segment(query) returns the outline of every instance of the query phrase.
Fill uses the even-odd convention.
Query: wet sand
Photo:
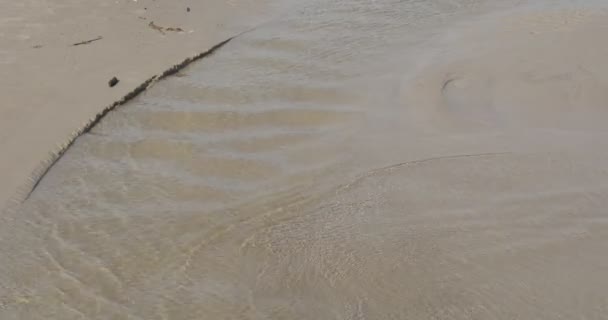
[[[56,152],[90,119],[107,106],[118,100],[146,80],[184,59],[195,55],[228,38],[264,22],[274,12],[270,1],[155,1],[151,0],[127,1],[19,1],[1,0],[0,5],[0,75],[0,98],[0,144],[3,149],[0,164],[0,207],[4,207],[9,199],[20,200],[32,184],[27,179],[50,158],[50,154]],[[180,28],[184,32],[152,29],[150,23],[165,28]],[[115,76],[121,81],[115,87],[109,88],[108,81]],[[72,44],[99,38],[103,39],[77,46]]]
[[[608,318],[608,237],[607,104],[608,67],[604,62],[608,44],[600,40],[608,27],[608,5],[597,1],[313,1],[283,4],[290,10],[224,46],[217,53],[184,69],[179,76],[163,80],[112,113],[80,137],[40,182],[26,202],[0,216],[0,319],[587,319]]]

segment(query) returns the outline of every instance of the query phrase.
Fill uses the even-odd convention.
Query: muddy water
[[[143,95],[109,115],[89,133],[80,137],[18,210],[3,215],[0,230],[0,313],[2,319],[607,319],[608,309],[608,240],[607,101],[608,67],[603,61],[608,48],[601,40],[606,30],[606,6],[598,1],[387,1],[337,0],[295,2],[284,15],[238,38],[212,56],[155,85]]]

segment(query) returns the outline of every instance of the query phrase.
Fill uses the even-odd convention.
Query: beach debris
[[[188,12],[192,11],[191,10],[190,7],[187,7],[186,10]]]
[[[38,49],[43,47],[43,46],[39,44],[37,45],[35,45],[31,48]]]
[[[111,79],[110,79],[108,83],[109,87],[113,87],[119,82],[118,78],[114,77]]]
[[[97,41],[103,39],[103,37],[101,36],[98,37],[93,39],[83,41],[76,43],[73,44],[73,46],[77,46],[82,45],[89,44],[95,41]]]
[[[154,22],[152,21],[147,25],[153,29],[158,31],[162,34],[165,34],[165,31],[176,32],[184,32],[184,30],[182,28],[178,27],[164,27],[154,24]]]
[[[155,24],[154,25],[154,21],[152,21],[148,24],[149,26],[149,27],[155,30],[156,30],[162,34],[165,34],[164,30],[163,32],[163,27],[159,26]]]

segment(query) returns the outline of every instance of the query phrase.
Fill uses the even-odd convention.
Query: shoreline
[[[9,76],[0,79],[0,95],[4,97],[0,112],[0,142],[5,156],[0,158],[0,208],[5,209],[14,202],[20,202],[54,161],[92,121],[111,106],[127,102],[123,99],[151,80],[166,76],[167,71],[176,67],[175,61],[186,62],[190,59],[222,42],[259,24],[267,12],[267,2],[242,1],[237,4],[216,0],[194,3],[183,0],[171,2],[146,0],[103,3],[71,1],[67,3],[55,0],[49,5],[36,0],[24,5],[0,0],[9,9],[0,14],[0,47],[9,49],[0,51],[0,72]],[[112,77],[118,77],[119,83],[112,87],[107,84]]]
[[[87,122],[83,127],[76,131],[60,149],[51,153],[50,158],[42,162],[39,168],[35,169],[23,191],[18,193],[16,201],[19,204],[28,199],[40,182],[54,165],[76,141],[81,136],[87,133],[110,112],[134,99],[151,87],[157,82],[169,77],[186,68],[191,64],[211,55],[237,37],[247,32],[247,31],[231,37],[215,45],[208,50],[188,58],[159,74],[153,76],[145,81],[119,100],[106,107]]]

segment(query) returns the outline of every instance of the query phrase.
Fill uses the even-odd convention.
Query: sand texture
[[[32,184],[26,180],[55,152],[61,149],[82,126],[105,107],[120,99],[146,80],[184,59],[205,51],[219,42],[262,23],[270,10],[264,1],[154,1],[150,0],[128,1],[42,1],[38,0],[18,1],[1,0],[0,5],[0,143],[3,149],[0,158],[0,205],[13,198],[20,199]],[[115,87],[109,88],[108,83],[113,76],[121,80]],[[99,40],[74,46],[75,44],[95,39]]]
[[[448,320],[499,319],[608,319],[608,70],[607,57],[608,3],[604,1],[536,0],[448,0],[400,1],[392,0],[282,0],[258,17],[266,21],[174,74],[154,83],[83,131],[48,170],[26,199],[0,214],[0,320],[150,319],[154,320],[229,319],[419,319]],[[43,143],[24,140],[43,138],[25,125],[44,123],[58,132],[74,119],[73,131],[89,114],[67,119],[58,107],[20,115],[33,122],[3,121],[29,135],[15,136],[13,148],[34,165]],[[172,41],[190,36],[166,28],[195,28],[155,18],[155,25],[134,23],[151,39]],[[93,50],[112,37],[97,31],[69,39],[61,50]],[[105,83],[117,70],[96,78],[103,91],[122,95],[139,83],[125,75],[112,90]],[[58,90],[66,100],[87,98],[85,94]],[[104,38],[74,47],[70,44],[99,36]],[[220,5],[218,19],[230,20]],[[165,58],[140,55],[157,63]],[[43,93],[26,97],[49,100]],[[135,8],[141,1],[121,5]]]

